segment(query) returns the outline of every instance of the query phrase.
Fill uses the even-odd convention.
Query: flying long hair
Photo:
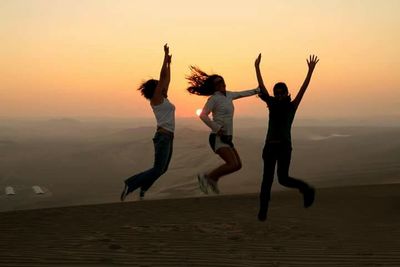
[[[224,79],[219,75],[215,74],[211,75],[209,75],[201,70],[201,69],[195,66],[190,66],[191,74],[185,77],[188,81],[190,86],[187,89],[188,92],[192,94],[199,95],[207,96],[212,95],[215,91],[215,86],[214,81],[217,77],[218,78]]]

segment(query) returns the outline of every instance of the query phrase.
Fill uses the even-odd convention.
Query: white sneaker
[[[210,188],[215,194],[219,194],[220,192],[218,186],[218,181],[217,181],[207,178],[207,182],[210,187]]]
[[[208,190],[207,185],[208,183],[204,173],[201,173],[197,175],[199,186],[200,190],[205,194],[208,194]]]

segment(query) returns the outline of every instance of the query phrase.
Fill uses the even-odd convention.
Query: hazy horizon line
[[[296,118],[294,125],[299,126],[344,126],[351,127],[349,126],[390,127],[400,127],[400,115],[383,115],[359,117],[343,117],[339,116],[335,117],[305,117],[300,116]],[[67,122],[81,122],[86,123],[95,122],[99,123],[104,122],[137,123],[146,124],[142,126],[152,125],[156,122],[153,116],[143,117],[115,116],[0,116],[0,122],[45,122],[57,121],[60,122],[64,121]],[[254,122],[264,121],[265,126],[268,122],[268,116],[236,116],[235,121],[244,122],[248,125]],[[187,123],[195,123],[200,122],[200,119],[196,116],[176,116],[177,121]]]

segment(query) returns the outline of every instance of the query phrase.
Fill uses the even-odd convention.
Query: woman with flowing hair
[[[166,43],[164,46],[164,57],[159,80],[150,79],[142,84],[138,89],[145,98],[149,101],[157,122],[157,129],[153,139],[155,154],[153,167],[143,172],[136,174],[125,180],[124,184],[124,188],[121,194],[121,201],[124,201],[128,194],[132,193],[136,189],[140,188],[140,198],[142,199],[147,191],[159,177],[167,171],[171,159],[173,148],[173,144],[175,124],[175,107],[168,99],[168,91],[170,80],[170,73],[171,55],[169,55],[169,48]]]
[[[312,55],[307,60],[308,68],[308,72],[304,81],[297,95],[292,101],[285,83],[281,82],[276,83],[273,89],[274,96],[270,96],[264,84],[260,70],[261,53],[255,61],[256,74],[260,90],[260,98],[266,103],[269,110],[269,121],[267,134],[262,156],[264,164],[263,178],[260,193],[260,206],[258,218],[261,222],[267,220],[267,215],[275,169],[275,165],[277,165],[277,174],[279,183],[286,187],[298,189],[303,196],[303,203],[305,208],[309,207],[313,204],[315,196],[315,189],[303,181],[289,176],[289,169],[291,158],[292,149],[291,134],[291,128],[297,109],[308,86],[315,67],[319,60],[316,56]]]
[[[226,86],[222,76],[215,74],[209,75],[197,67],[191,66],[191,73],[187,78],[190,86],[186,89],[189,93],[202,96],[210,96],[203,108],[199,117],[211,130],[209,137],[209,143],[213,151],[221,157],[225,163],[218,167],[207,173],[201,173],[197,175],[200,189],[203,193],[208,194],[208,187],[214,193],[219,194],[218,182],[221,177],[239,170],[242,166],[241,160],[238,153],[233,144],[233,121],[234,109],[233,100],[258,94],[260,92],[258,88],[256,89],[235,92],[226,90]],[[212,119],[208,116],[212,112]]]

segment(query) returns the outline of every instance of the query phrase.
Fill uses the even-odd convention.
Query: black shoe
[[[120,199],[122,201],[126,200],[125,199],[128,194],[128,190],[129,188],[127,184],[126,185],[125,183],[124,188],[121,194]]]
[[[313,203],[315,198],[315,189],[313,187],[309,186],[306,190],[301,193],[303,193],[304,205],[305,208],[309,208]]]
[[[140,195],[140,200],[143,200],[145,196],[146,191],[141,188],[140,191],[139,197]]]
[[[266,221],[267,218],[268,206],[264,206],[266,207],[260,207],[260,209],[258,215],[258,220],[261,221]]]

